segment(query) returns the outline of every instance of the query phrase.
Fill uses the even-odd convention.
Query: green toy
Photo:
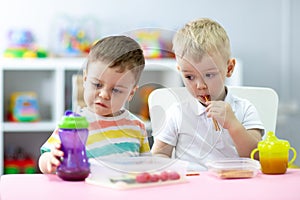
[[[34,45],[34,40],[32,32],[27,30],[10,30],[8,34],[9,45],[7,49],[4,51],[3,56],[6,58],[42,58],[47,57],[47,53],[45,50],[38,48]]]

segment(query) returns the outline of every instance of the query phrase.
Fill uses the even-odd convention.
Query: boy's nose
[[[196,83],[197,85],[196,84],[197,89],[207,89],[207,86],[205,82],[200,80]]]
[[[110,100],[110,92],[104,89],[103,89],[99,91],[99,95],[102,99],[109,100]]]

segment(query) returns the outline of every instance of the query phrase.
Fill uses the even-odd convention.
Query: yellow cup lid
[[[258,143],[258,147],[259,151],[268,151],[277,152],[288,151],[290,147],[290,145],[288,141],[286,140],[278,139],[275,134],[275,133],[270,131],[269,133],[268,131],[266,138]]]

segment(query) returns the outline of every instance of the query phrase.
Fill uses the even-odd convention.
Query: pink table
[[[220,199],[224,200],[229,199],[249,199],[254,200],[258,199],[267,200],[300,200],[300,169],[289,169],[287,173],[283,175],[267,175],[259,174],[255,178],[247,179],[241,179],[223,180],[212,176],[206,172],[202,172],[200,176],[188,177],[188,183],[172,185],[166,185],[159,187],[155,187],[125,190],[116,190],[88,184],[84,182],[68,182],[60,180],[56,175],[44,175],[40,174],[26,175],[3,175],[1,178],[1,200],[11,200],[32,199],[47,200],[68,199],[72,200],[79,199],[89,200],[128,199],[150,200],[169,199],[174,200],[178,199],[183,200],[201,199],[205,200],[212,199],[210,200]]]

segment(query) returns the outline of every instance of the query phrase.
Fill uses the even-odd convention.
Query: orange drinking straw
[[[214,126],[216,131],[220,131],[220,128],[218,123],[214,118],[213,120]],[[210,100],[208,99],[206,95],[205,98],[206,102]]]

